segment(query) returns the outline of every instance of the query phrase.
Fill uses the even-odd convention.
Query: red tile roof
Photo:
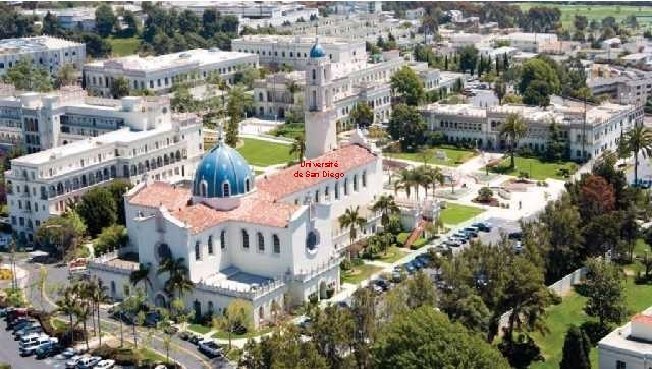
[[[297,164],[270,175],[265,178],[260,177],[256,179],[256,186],[261,195],[271,200],[279,200],[293,193],[312,186],[329,179],[321,177],[322,171],[339,172],[344,173],[379,159],[377,155],[373,153],[368,149],[356,144],[351,144],[322,155],[309,161],[312,163],[337,163],[339,167],[323,168],[307,168]],[[306,170],[314,171],[320,173],[320,177],[296,177],[293,175],[297,171],[304,173]]]
[[[266,179],[257,178],[256,183],[256,191],[241,198],[239,206],[233,210],[225,211],[215,210],[204,204],[188,204],[193,195],[191,189],[172,185],[162,182],[155,182],[143,187],[129,200],[131,204],[157,208],[162,205],[178,220],[187,224],[192,228],[193,233],[199,233],[217,224],[230,221],[236,221],[280,227],[287,226],[289,217],[300,208],[300,205],[284,203],[277,200],[289,194],[314,185],[328,179],[324,178],[300,178],[294,177],[294,171],[299,170],[305,172],[306,168],[302,168],[298,164],[271,175]],[[358,145],[349,145],[334,151],[330,152],[312,160],[312,163],[338,162],[338,167],[325,169],[334,172],[345,172],[378,159],[378,157],[367,149]],[[324,168],[312,168],[312,170],[321,172]]]
[[[638,314],[632,318],[632,321],[638,322],[646,324],[652,324],[652,316],[649,316],[641,314]]]

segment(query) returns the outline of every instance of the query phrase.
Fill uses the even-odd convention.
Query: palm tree
[[[69,328],[71,337],[71,341],[74,342],[74,329],[73,318],[76,313],[77,305],[78,302],[76,296],[71,288],[67,287],[60,291],[60,298],[56,301],[57,311],[58,311],[68,316],[69,320]]]
[[[433,198],[436,197],[436,185],[438,184],[441,186],[445,185],[444,184],[445,178],[441,168],[439,167],[430,167],[429,177],[432,182],[433,194]]]
[[[164,288],[168,295],[172,297],[178,296],[180,298],[187,292],[191,292],[195,285],[188,278],[188,268],[186,267],[184,258],[167,258],[158,266],[157,275],[168,273],[168,280],[164,283]]]
[[[89,295],[90,299],[93,303],[93,314],[97,316],[97,325],[99,341],[100,347],[102,343],[101,315],[100,317],[100,305],[104,303],[108,303],[111,301],[107,293],[107,287],[103,284],[101,279],[94,278],[89,285]],[[94,318],[92,322],[95,322]]]
[[[517,145],[519,140],[525,136],[527,132],[527,126],[524,120],[521,115],[514,113],[508,114],[505,122],[502,126],[500,130],[500,137],[505,139],[509,141],[510,163],[510,168],[513,169],[515,165],[514,162],[514,149]]]
[[[148,287],[153,290],[152,282],[149,276],[151,269],[151,263],[144,264],[140,262],[139,269],[132,272],[129,277],[130,282],[135,288],[139,283],[143,283],[145,295],[147,295]]]
[[[641,152],[644,158],[646,158],[652,155],[652,129],[639,125],[637,125],[625,134],[625,147],[627,152],[633,154],[635,163],[634,174],[635,176],[634,181],[635,185],[638,185],[639,152]]]
[[[352,246],[354,241],[357,237],[357,227],[363,227],[366,223],[366,219],[359,215],[359,205],[355,209],[351,208],[346,209],[345,213],[338,217],[338,221],[341,228],[349,227],[349,232],[350,246]],[[351,251],[347,252],[347,256],[350,260],[350,252]]]
[[[394,189],[395,195],[399,189],[404,189],[407,199],[411,197],[411,190],[415,185],[415,176],[413,171],[408,169],[403,169],[398,173],[399,177],[396,180],[394,184]],[[417,192],[417,199],[418,197],[418,190]]]
[[[376,202],[372,205],[372,210],[376,212],[380,211],[382,213],[381,218],[381,223],[385,229],[386,229],[390,221],[390,215],[399,213],[399,209],[394,200],[394,197],[390,195],[381,195]]]
[[[75,298],[76,302],[75,307],[75,314],[79,320],[81,320],[83,325],[84,335],[87,351],[89,348],[87,322],[88,317],[91,312],[91,307],[89,295],[90,290],[89,286],[90,282],[81,282],[72,285],[71,288],[72,293]]]
[[[304,156],[305,156],[306,147],[305,136],[301,135],[295,138],[290,147],[289,154],[291,155],[296,154],[299,161],[303,161]]]

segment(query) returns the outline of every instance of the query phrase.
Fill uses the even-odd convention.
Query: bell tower
[[[306,158],[311,159],[330,151],[337,149],[335,112],[333,109],[333,95],[331,89],[332,73],[330,60],[317,40],[310,50],[310,56],[306,71],[306,84],[304,104],[305,115],[306,153]]]

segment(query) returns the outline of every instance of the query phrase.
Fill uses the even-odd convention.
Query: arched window
[[[210,235],[208,239],[208,253],[209,255],[213,255],[214,253],[214,248],[212,235]]]
[[[259,101],[262,102],[264,101],[264,96],[262,92],[260,92],[259,95]]]
[[[201,248],[200,241],[198,240],[195,245],[195,256],[196,260],[201,260]]]
[[[257,233],[258,250],[260,251],[264,251],[265,249],[265,243],[263,234],[260,232]]]
[[[207,182],[204,180],[202,180],[200,184],[200,195],[203,197],[207,197]]]
[[[227,182],[226,181],[223,185],[223,197],[228,197],[230,196],[230,192],[229,183]]]
[[[245,184],[246,192],[249,192],[250,190],[250,180],[248,177],[245,181]]]
[[[367,173],[365,170],[362,175],[362,186],[365,187],[367,186]]]
[[[246,249],[249,249],[250,244],[249,241],[249,236],[248,232],[244,229],[242,229],[242,247]]]
[[[274,234],[273,237],[273,252],[276,253],[280,253],[280,240],[278,236],[279,235]]]
[[[348,178],[345,178],[344,181],[343,186],[344,192],[344,196],[348,196]]]
[[[334,196],[337,201],[339,198],[339,182],[335,182],[334,189]]]
[[[315,80],[316,78],[316,71],[314,68],[312,71],[312,79]]]
[[[314,250],[317,246],[318,240],[316,233],[314,231],[310,231],[307,237],[306,243],[306,247],[310,250]]]
[[[354,191],[358,191],[358,178],[357,174],[355,175],[354,176],[353,184],[354,190]]]
[[[221,249],[225,249],[226,245],[226,238],[225,240],[226,235],[226,231],[224,230],[222,230],[220,236],[220,245]]]

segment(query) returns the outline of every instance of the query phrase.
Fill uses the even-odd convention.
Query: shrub
[[[352,268],[352,264],[350,260],[346,259],[344,259],[340,264],[340,268],[342,271],[346,271],[351,269]]]
[[[318,297],[317,293],[313,293],[309,295],[308,299],[311,304],[316,304],[318,301]]]
[[[478,201],[485,202],[490,201],[493,196],[493,191],[488,187],[483,187],[479,190],[478,195]]]
[[[398,244],[402,246],[406,244],[405,243],[409,237],[410,235],[410,233],[399,233],[396,238],[397,245]]]
[[[92,351],[92,355],[96,356],[100,356],[106,359],[113,359],[116,355],[118,353],[118,349],[114,348],[111,347],[105,344],[103,345],[98,347],[93,350]]]
[[[418,239],[409,247],[413,250],[415,250],[419,249],[427,244],[428,240],[422,237]]]

